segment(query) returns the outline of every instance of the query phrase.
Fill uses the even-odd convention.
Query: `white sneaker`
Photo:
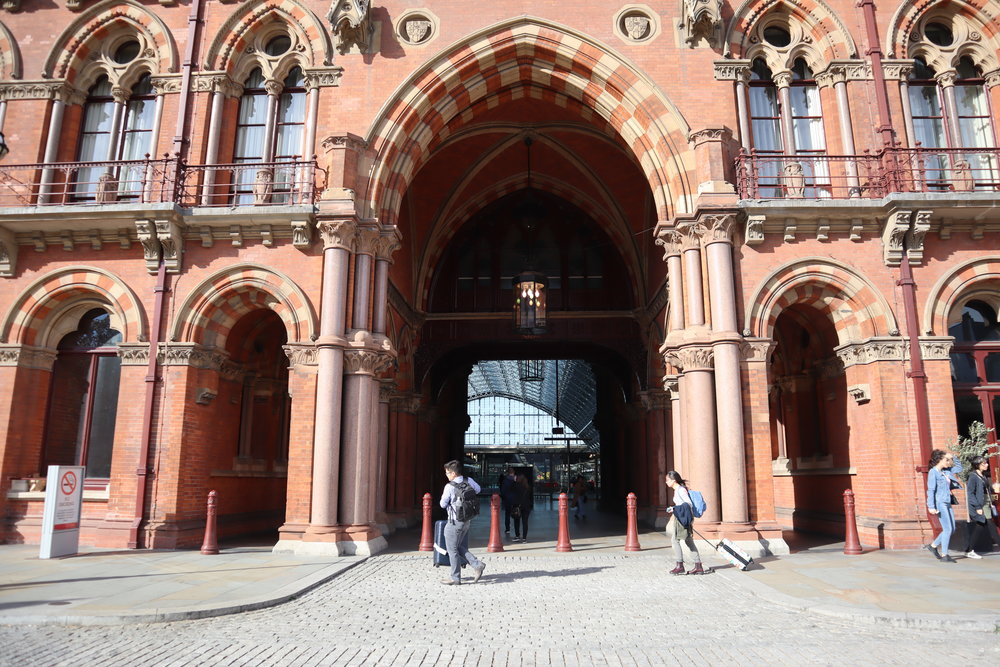
[[[982,557],[974,551],[970,551],[965,554],[966,558],[975,559],[981,559]]]

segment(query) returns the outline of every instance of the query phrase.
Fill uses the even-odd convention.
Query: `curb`
[[[63,615],[0,615],[0,625],[62,625],[103,626],[170,622],[210,618],[258,610],[279,605],[297,598],[313,590],[365,561],[368,557],[360,557],[355,561],[333,565],[300,581],[286,585],[273,594],[221,605],[203,605],[190,608],[166,611],[150,610],[140,610],[130,613],[102,613],[98,612],[82,615],[67,614]]]
[[[766,584],[735,570],[722,569],[714,572],[744,588],[754,596],[781,606],[824,616],[859,622],[883,625],[891,627],[913,629],[960,630],[989,633],[1000,632],[1000,615],[979,615],[933,614],[862,609],[843,605],[825,604],[817,604],[779,592]]]

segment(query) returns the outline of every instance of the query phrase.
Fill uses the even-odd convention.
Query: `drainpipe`
[[[127,548],[139,549],[139,530],[145,518],[145,504],[150,443],[152,438],[154,399],[158,375],[158,348],[165,307],[164,295],[169,289],[165,263],[161,251],[157,273],[153,314],[149,345],[149,359],[145,381],[146,385],[143,418],[142,438],[136,471],[137,481],[134,516],[130,528]],[[179,103],[176,131],[173,140],[173,154],[179,157],[187,142],[185,131],[189,105],[192,93],[191,82],[202,0],[193,0],[189,14],[187,41],[182,69],[181,96]]]
[[[919,344],[919,329],[915,291],[916,288],[904,243],[904,250],[900,270],[900,279],[896,284],[901,288],[910,349],[910,371],[906,374],[912,381],[921,455],[923,463],[917,466],[917,471],[927,472],[926,461],[929,460],[932,448],[929,411],[926,386],[927,378],[923,365],[922,354]]]
[[[148,368],[145,379],[146,385],[143,419],[142,439],[140,447],[139,458],[136,470],[137,482],[134,517],[129,531],[128,549],[139,549],[139,529],[144,519],[146,487],[147,477],[149,473],[148,466],[150,443],[152,437],[154,397],[158,371],[158,347],[164,309],[164,294],[167,290],[167,280],[166,267],[161,254],[157,275],[157,279],[152,326],[150,331]]]
[[[883,56],[880,45],[879,34],[876,23],[875,6],[873,0],[860,0],[857,6],[862,8],[869,47],[866,53],[871,59],[878,112],[881,123],[878,130],[881,134],[884,147],[892,147],[894,142],[894,133],[889,108],[887,91],[882,63]]]

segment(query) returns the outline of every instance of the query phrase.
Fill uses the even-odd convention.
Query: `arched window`
[[[792,77],[789,91],[795,154],[809,157],[821,156],[826,152],[824,128],[819,90],[815,81],[813,72],[802,58],[797,58],[791,71]],[[810,198],[829,196],[829,170],[823,160],[807,159],[800,162],[803,168],[806,188],[803,196]]]
[[[784,145],[782,139],[780,113],[777,88],[773,80],[771,71],[761,57],[753,61],[748,89],[750,123],[751,131],[751,146],[760,155],[778,155],[782,153]],[[783,191],[780,184],[779,175],[780,163],[776,160],[767,160],[759,163],[757,175],[760,197],[765,198],[773,198],[782,196]]]
[[[961,434],[967,433],[969,425],[974,421],[981,421],[989,428],[996,428],[1000,423],[1000,324],[997,320],[997,313],[991,305],[979,300],[971,300],[962,308],[961,315],[949,327],[949,334],[955,338],[955,345],[951,354],[951,369],[958,427]]]
[[[102,75],[89,90],[83,112],[83,121],[77,158],[78,162],[103,162],[111,159],[112,138],[115,102],[112,96],[112,84],[106,75]],[[80,167],[75,180],[74,198],[80,200],[95,200],[101,174],[107,169],[103,166]]]
[[[306,96],[305,81],[302,71],[299,67],[294,67],[283,82],[284,87],[279,100],[276,124],[276,145],[274,151],[274,161],[279,162],[293,162],[302,158],[303,142],[306,111]],[[285,203],[289,198],[287,194],[297,180],[294,168],[276,168],[273,201]]]
[[[149,74],[147,74],[142,76],[133,88],[125,109],[125,119],[123,126],[122,148],[117,159],[125,161],[141,161],[153,156],[153,132],[156,101]],[[119,196],[123,198],[136,197],[140,194],[144,177],[144,166],[136,165],[127,165],[119,176]]]
[[[122,335],[111,327],[110,315],[101,308],[89,310],[81,319],[77,329],[63,337],[58,346],[58,356],[53,368],[44,446],[44,465],[85,465],[87,478],[106,479],[110,477],[119,388],[120,364],[116,346]]]
[[[959,140],[961,148],[991,148],[996,145],[984,78],[980,69],[976,67],[969,57],[962,57],[956,69],[955,94]],[[992,190],[998,183],[998,178],[996,158],[992,154],[972,152],[964,155],[964,159],[968,161],[973,181],[977,187],[986,187]]]
[[[924,59],[916,57],[907,85],[914,141],[919,148],[928,149],[946,148],[950,145],[942,100],[936,77],[936,72],[926,64]],[[920,164],[922,168],[917,178],[923,181],[928,189],[937,190],[947,190],[951,188],[947,181],[947,163],[943,154],[930,152],[921,156]]]

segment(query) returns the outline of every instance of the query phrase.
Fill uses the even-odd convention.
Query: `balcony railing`
[[[737,190],[741,199],[798,199],[881,198],[891,193],[993,192],[1000,190],[1000,148],[955,149],[891,147],[874,154],[839,156],[808,154],[786,155],[773,153],[743,152],[736,158]]]
[[[0,164],[0,207],[86,206],[126,203],[140,204],[173,203],[186,208],[199,206],[218,207],[314,204],[326,184],[326,173],[314,160],[214,165],[189,165],[176,158],[149,159],[121,161],[16,164]]]

